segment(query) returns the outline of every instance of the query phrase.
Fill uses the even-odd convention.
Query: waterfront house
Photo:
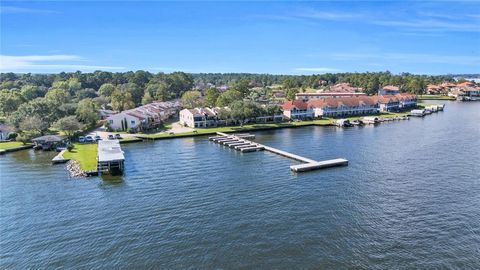
[[[64,147],[67,142],[68,141],[64,138],[56,135],[47,135],[43,136],[32,139],[32,141],[35,145],[35,149],[52,150],[56,149],[58,147]]]
[[[179,116],[180,124],[190,127],[195,128],[200,128],[213,127],[218,125],[218,119],[217,115],[218,111],[207,107],[205,108],[184,109],[180,111]]]
[[[378,90],[378,94],[379,96],[388,95],[393,95],[400,94],[400,90],[398,86],[388,85],[383,87]]]
[[[378,104],[375,98],[366,96],[362,96],[358,97],[345,97],[333,98],[318,100],[312,100],[308,101],[308,107],[312,109],[315,117],[340,117],[358,115],[374,114],[378,113]]]
[[[131,129],[136,131],[153,129],[158,127],[166,120],[171,117],[176,115],[181,107],[181,103],[177,100],[172,101],[160,102],[155,102],[148,104],[112,115],[106,118],[107,125],[109,129],[117,131],[120,130],[129,130]]]
[[[480,88],[476,87],[465,86],[461,87],[456,87],[451,90],[448,95],[456,98],[459,100],[464,100],[468,101],[473,100],[480,100]]]
[[[314,115],[314,112],[312,108],[308,106],[307,102],[303,100],[294,100],[292,101],[288,101],[282,104],[283,113],[286,118],[292,120],[298,119],[300,120],[313,119]]]
[[[203,108],[186,109],[180,110],[179,116],[181,125],[190,127],[195,128],[203,128],[220,126],[224,126],[234,124],[238,124],[238,121],[234,119],[221,119],[221,110],[231,111],[227,106],[222,108],[218,107],[213,108],[207,107]],[[263,115],[250,119],[246,119],[246,122],[264,123],[273,122],[282,122],[284,118],[283,114],[277,114],[273,115]]]
[[[294,96],[296,100],[301,100],[305,101],[319,99],[333,98],[348,97],[353,97],[368,96],[364,93],[360,93],[344,92],[319,92],[315,93],[298,93]]]
[[[385,95],[381,96],[377,96],[375,97],[377,101],[379,110],[381,112],[391,112],[398,111],[400,108],[400,102],[398,98],[394,95]]]
[[[416,107],[417,105],[417,96],[414,94],[404,93],[399,94],[395,95],[399,102],[399,109],[402,109]]]

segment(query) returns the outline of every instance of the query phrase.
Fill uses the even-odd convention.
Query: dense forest
[[[223,74],[217,73],[188,74],[183,72],[163,73],[155,74],[141,70],[121,73],[98,71],[91,73],[80,72],[51,74],[24,74],[4,73],[0,74],[0,118],[21,131],[25,139],[53,128],[66,132],[94,126],[98,120],[98,109],[109,108],[119,111],[131,108],[157,100],[163,101],[181,97],[187,106],[205,105],[214,106],[229,106],[233,101],[244,100],[256,101],[269,99],[272,88],[283,89],[289,98],[294,97],[294,93],[344,82],[349,83],[353,86],[360,87],[368,94],[374,94],[379,87],[387,85],[398,85],[403,92],[424,93],[427,84],[454,80],[453,75],[441,76],[416,75],[405,73],[396,75],[389,72],[363,73],[346,73],[311,75],[283,75],[232,73]]]

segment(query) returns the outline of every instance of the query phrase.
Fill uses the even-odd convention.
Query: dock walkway
[[[320,169],[337,166],[344,166],[348,165],[348,160],[340,158],[336,159],[321,161],[317,161],[310,159],[291,153],[278,149],[257,143],[248,140],[245,138],[254,138],[254,135],[248,134],[241,134],[235,135],[218,132],[217,133],[218,136],[210,137],[209,140],[213,141],[220,144],[233,148],[238,151],[245,152],[249,152],[260,151],[265,150],[291,159],[302,162],[305,164],[294,165],[290,166],[290,169],[295,172],[301,172]]]

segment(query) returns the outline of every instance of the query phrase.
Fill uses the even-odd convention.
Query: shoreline
[[[173,134],[164,133],[158,134],[145,134],[133,135],[134,137],[125,138],[120,140],[120,144],[124,144],[144,142],[160,140],[175,139],[215,135],[219,132],[227,133],[248,132],[283,129],[286,128],[296,128],[316,126],[327,127],[335,127],[335,121],[343,118],[328,118],[326,119],[308,120],[304,121],[292,122],[256,124],[248,124],[242,127],[238,126],[210,127],[212,128],[197,129],[193,132],[188,132]],[[70,173],[75,172],[77,176],[86,177],[99,175],[96,171],[96,160],[97,144],[90,143],[86,144],[82,144],[76,143],[73,151],[69,152],[65,151],[62,157],[70,160],[67,164],[66,168]],[[407,116],[409,112],[398,112],[396,113],[383,113],[372,115],[353,116],[344,118],[351,121],[360,119],[363,117],[377,117],[381,119],[391,119],[395,117],[400,117]],[[32,148],[34,145],[26,145],[24,149]],[[77,166],[72,166],[71,162],[75,162]],[[15,151],[23,150],[21,149]]]

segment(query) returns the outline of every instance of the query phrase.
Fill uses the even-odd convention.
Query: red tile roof
[[[387,90],[395,91],[399,91],[399,87],[398,86],[388,85],[383,87],[382,88],[382,89]]]
[[[302,100],[295,100],[291,101],[288,101],[282,104],[283,111],[284,110],[290,110],[294,108],[301,109],[303,110],[308,108],[308,103]]]

